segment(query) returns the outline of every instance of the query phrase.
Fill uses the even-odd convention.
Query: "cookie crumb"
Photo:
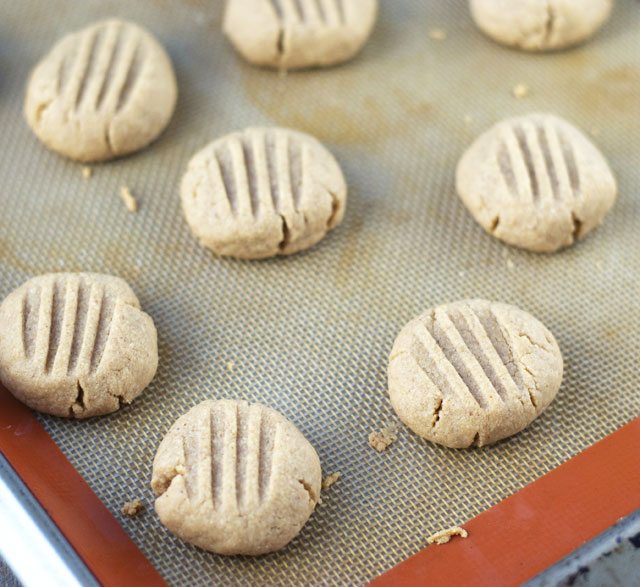
[[[91,167],[87,166],[83,166],[81,169],[82,177],[86,180],[90,179],[91,178],[93,173],[93,169]]]
[[[235,362],[233,360],[229,360],[226,364],[226,368],[229,372],[233,371],[235,366]]]
[[[464,528],[457,526],[440,531],[427,538],[427,544],[436,544],[440,545],[448,543],[452,537],[456,536],[460,536],[462,538],[468,538],[468,532]]]
[[[123,515],[130,517],[134,517],[138,515],[144,508],[142,501],[138,499],[133,499],[135,500],[129,501],[124,503],[121,510]]]
[[[137,212],[138,208],[138,204],[129,187],[127,186],[122,186],[120,189],[120,195],[126,207],[129,212],[133,213]]]
[[[429,30],[429,37],[433,40],[439,41],[443,41],[447,39],[447,34],[445,30],[437,28],[436,28]]]
[[[515,268],[515,264],[512,259],[507,259],[506,264],[507,268],[509,271],[513,271]]]
[[[392,444],[397,440],[397,427],[393,426],[389,426],[379,431],[373,431],[369,434],[368,441],[370,447],[379,452],[383,452]]]
[[[321,486],[323,491],[327,490],[338,481],[341,477],[341,472],[335,472],[328,475],[323,478]]]
[[[530,91],[529,86],[523,83],[519,83],[512,89],[512,93],[515,98],[521,99],[529,95]]]

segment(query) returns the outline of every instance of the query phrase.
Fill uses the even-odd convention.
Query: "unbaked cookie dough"
[[[225,33],[239,53],[248,61],[256,65],[282,69],[295,69],[334,65],[351,59],[364,45],[372,32],[377,16],[378,0],[229,0],[225,11],[223,27]]]
[[[313,246],[342,220],[346,206],[347,188],[341,169],[334,158],[317,140],[306,134],[282,128],[250,128],[218,139],[197,153],[190,162],[181,185],[182,207],[191,230],[203,245],[218,255],[249,259],[256,259],[295,253]]]
[[[572,244],[583,237],[600,224],[614,203],[617,195],[616,181],[604,156],[584,134],[566,121],[553,115],[537,113],[502,121],[480,136],[463,155],[457,167],[457,192],[475,219],[487,232],[509,244],[536,252],[552,252]]]
[[[551,403],[559,389],[563,373],[563,362],[560,350],[552,334],[535,318],[514,306],[480,300],[465,300],[430,309],[407,324],[400,332],[393,346],[388,369],[388,381],[391,404],[402,421],[417,434],[428,440],[452,448],[489,445],[523,430]]]
[[[29,125],[37,136],[46,146],[62,155],[78,161],[103,161],[138,151],[157,138],[167,125],[173,113],[177,97],[176,79],[170,59],[163,48],[151,34],[131,22],[113,19],[99,22],[62,38],[33,70],[26,90],[25,113]]]
[[[297,428],[281,414],[263,405],[231,400],[208,400],[199,404],[177,420],[160,444],[153,463],[152,488],[157,496],[155,508],[162,523],[180,538],[203,549],[223,555],[257,555],[282,549],[299,533],[318,503],[321,487],[321,469],[318,454]]]
[[[56,416],[83,418],[110,413],[131,402],[144,390],[154,377],[158,362],[156,330],[151,318],[141,310],[138,299],[125,281],[117,277],[87,273],[58,273],[44,275],[31,279],[10,294],[0,306],[0,381],[21,401],[33,409]]]
[[[593,36],[609,18],[613,5],[613,0],[470,0],[471,13],[476,24],[485,34],[501,44],[531,51],[542,51],[563,49],[580,43]]]

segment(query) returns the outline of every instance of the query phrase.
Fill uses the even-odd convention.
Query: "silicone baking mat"
[[[474,29],[465,1],[381,0],[380,20],[370,43],[356,60],[336,69],[283,75],[246,66],[220,35],[222,2],[165,0],[57,2],[0,0],[0,294],[4,295],[32,275],[50,271],[97,271],[118,274],[129,281],[159,328],[160,366],[152,386],[131,406],[112,416],[81,422],[41,417],[42,424],[169,584],[356,584],[366,582],[422,548],[429,534],[478,514],[640,414],[637,374],[640,327],[639,277],[640,181],[640,5],[632,0],[618,0],[612,20],[591,43],[569,52],[531,56],[494,45]],[[301,534],[284,552],[257,558],[223,558],[186,546],[163,529],[152,511],[150,465],[158,443],[173,421],[197,402],[211,396],[264,401],[294,421],[318,450],[325,471],[342,473]],[[368,432],[396,421],[386,396],[386,362],[396,332],[412,317],[430,305],[472,296],[512,302],[539,317],[556,335],[566,360],[565,380],[555,403],[526,432],[493,447],[462,452],[438,448],[401,428],[398,441],[382,455],[367,446]],[[327,144],[341,162],[351,190],[345,222],[316,248],[296,257],[251,263],[216,259],[193,240],[180,211],[177,184],[192,153],[215,137],[235,129],[258,124],[290,126],[311,133]],[[61,35],[96,19],[117,14],[148,26],[168,48],[177,72],[180,96],[174,120],[159,141],[138,155],[94,168],[91,179],[83,179],[80,166],[46,151],[30,133],[20,114],[24,88],[31,67]],[[533,255],[506,247],[477,227],[455,195],[453,177],[456,159],[477,134],[502,117],[543,109],[562,115],[592,134],[619,178],[620,198],[604,225],[576,247],[552,256]],[[121,518],[123,502],[140,497],[148,510],[136,520]],[[129,214],[117,194],[124,184],[139,198],[140,212]],[[522,82],[531,89],[520,101],[510,92]],[[430,38],[432,28],[447,32],[444,41]]]

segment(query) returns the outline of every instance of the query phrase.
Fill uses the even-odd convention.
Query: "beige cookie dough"
[[[26,90],[25,115],[31,129],[46,146],[64,156],[79,161],[104,161],[140,150],[156,139],[169,123],[175,107],[177,96],[176,79],[170,59],[163,48],[149,32],[130,22],[113,19],[99,22],[62,38],[33,70]]]
[[[450,528],[437,532],[427,538],[427,544],[434,544],[441,545],[449,543],[452,538],[459,536],[464,539],[468,537],[468,533],[463,527],[455,526]]]
[[[502,121],[480,136],[467,150],[458,164],[456,181],[458,194],[475,219],[487,232],[509,244],[536,252],[553,252],[567,246],[584,237],[601,223],[614,203],[617,195],[616,181],[604,156],[584,134],[565,120],[550,114],[535,113]]]
[[[321,487],[322,491],[327,491],[336,483],[340,480],[341,476],[341,472],[335,472],[325,476],[322,480]]]
[[[465,300],[430,309],[410,322],[402,329],[393,346],[388,369],[388,382],[391,404],[402,421],[417,434],[428,440],[452,448],[462,448],[488,445],[521,431],[540,415],[556,396],[562,380],[563,362],[560,350],[552,334],[535,318],[514,306],[480,300]]]
[[[368,437],[368,442],[369,446],[378,452],[385,452],[397,439],[397,433],[398,431],[396,426],[388,426],[379,431],[371,431]]]
[[[313,246],[342,221],[346,206],[347,188],[341,169],[334,158],[317,140],[306,134],[282,128],[251,128],[220,138],[197,153],[190,162],[181,185],[182,208],[192,231],[202,244],[218,255],[249,259],[256,259],[295,253]]]
[[[151,318],[141,310],[138,299],[125,281],[117,277],[87,273],[58,273],[44,275],[31,279],[8,295],[0,306],[0,380],[17,398],[35,410],[62,417],[83,418],[111,413],[132,402],[154,378],[158,362],[156,330]]]
[[[470,0],[471,13],[476,24],[487,36],[502,44],[530,51],[544,51],[561,49],[581,43],[595,34],[608,19],[614,4],[613,0]]]
[[[378,0],[228,0],[223,25],[224,32],[239,53],[248,61],[256,65],[282,69],[294,69],[329,66],[349,60],[362,48],[371,34],[377,17]]]
[[[197,405],[176,421],[160,444],[153,464],[152,487],[157,496],[155,508],[162,523],[180,538],[208,551],[226,555],[257,555],[282,549],[297,535],[314,510],[320,496],[321,484],[321,467],[316,451],[295,426],[279,413],[263,405],[231,400],[208,400]]]
[[[143,511],[144,507],[143,502],[139,499],[133,499],[135,500],[128,501],[124,503],[121,509],[122,514],[128,517],[132,518],[137,516]]]

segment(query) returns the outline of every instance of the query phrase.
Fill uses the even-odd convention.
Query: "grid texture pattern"
[[[0,0],[0,277],[2,296],[33,275],[56,270],[116,273],[129,281],[159,328],[160,366],[154,382],[133,405],[111,416],[79,422],[42,416],[44,425],[82,475],[171,584],[361,584],[421,549],[430,533],[476,515],[640,414],[637,368],[640,343],[640,192],[640,4],[631,0],[619,0],[611,23],[590,43],[570,52],[531,56],[497,46],[475,30],[464,1],[382,0],[378,26],[370,44],[354,62],[334,69],[281,76],[243,64],[220,34],[222,3],[218,0],[100,0],[44,2]],[[181,543],[161,527],[152,509],[151,464],[158,442],[176,418],[202,399],[224,397],[258,400],[282,412],[298,426],[317,449],[325,471],[342,473],[299,537],[283,552],[253,559],[219,557]],[[367,433],[395,421],[386,393],[386,360],[396,333],[411,318],[429,306],[466,297],[481,297],[516,304],[542,320],[556,336],[565,356],[566,376],[556,401],[528,430],[495,446],[478,450],[450,450],[431,445],[402,428],[397,442],[382,455],[367,447]],[[217,259],[196,244],[179,209],[178,184],[190,156],[211,139],[248,125],[286,125],[314,134],[332,150],[342,165],[351,190],[344,224],[311,251],[292,257],[254,263]],[[138,155],[95,167],[92,179],[83,179],[80,166],[46,151],[31,134],[20,113],[28,71],[58,37],[99,17],[121,15],[147,26],[166,46],[176,66],[180,95],[175,118],[159,141]],[[604,225],[577,246],[551,257],[511,249],[483,233],[454,194],[453,173],[458,157],[475,136],[500,118],[535,110],[552,111],[593,133],[619,179],[620,198]],[[148,510],[137,519],[122,519],[120,506],[132,498],[143,498]],[[139,198],[140,212],[129,215],[118,196],[119,186],[128,185]],[[520,82],[530,86],[530,95],[519,101],[510,92]],[[432,27],[446,30],[447,40],[435,41],[427,35]]]

